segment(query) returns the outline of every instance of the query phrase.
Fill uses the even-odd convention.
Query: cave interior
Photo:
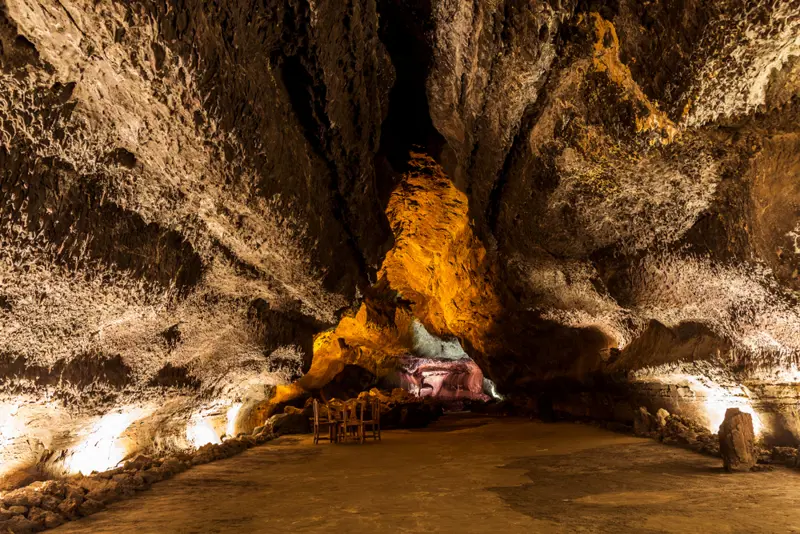
[[[288,415],[308,421],[310,402],[371,396],[404,406],[396,427],[421,427],[446,414],[588,424],[723,459],[726,468],[800,464],[800,0],[217,0],[0,0],[0,531],[34,532],[94,513],[85,487],[71,509],[58,508],[71,499],[67,482],[109,472],[140,458],[173,458],[190,465],[190,455],[288,425]],[[61,505],[23,502],[15,513],[8,496],[54,484]]]

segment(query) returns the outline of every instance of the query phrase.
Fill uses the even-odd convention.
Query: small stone
[[[748,413],[742,412],[737,408],[729,408],[726,412],[725,418],[719,429],[720,452],[723,460],[724,468],[728,471],[749,471],[756,463],[756,458],[755,440],[752,420],[752,416]]]
[[[10,532],[14,534],[27,534],[41,531],[44,527],[39,526],[25,517],[20,515],[12,517],[2,525],[6,532]]]
[[[64,500],[55,496],[45,494],[42,498],[42,502],[40,506],[42,509],[53,512],[56,512],[60,503]]]
[[[27,514],[28,510],[28,508],[24,506],[18,505],[14,505],[16,506],[12,506],[8,507],[8,511],[13,515],[23,515]]]
[[[68,518],[72,519],[76,519],[81,516],[80,507],[83,502],[83,497],[76,497],[68,497],[59,505],[58,509],[59,513]]]
[[[140,474],[146,485],[150,485],[157,482],[163,480],[164,476],[161,471],[157,468],[153,468],[141,472]]]
[[[70,499],[68,498],[77,499],[83,502],[83,497],[86,492],[83,488],[77,485],[72,484],[68,484],[65,488],[65,499]]]
[[[126,462],[124,466],[126,470],[135,470],[137,471],[147,469],[151,467],[154,461],[149,457],[144,455],[138,455],[134,460]]]
[[[105,508],[105,503],[92,499],[87,499],[79,506],[79,512],[81,516],[88,516],[97,513]]]
[[[665,426],[670,415],[668,411],[662,408],[660,408],[656,413],[655,418],[657,424],[659,428],[663,428]]]
[[[188,467],[185,462],[179,460],[175,458],[166,458],[160,467],[161,472],[166,475],[169,476],[180,473],[186,470]]]

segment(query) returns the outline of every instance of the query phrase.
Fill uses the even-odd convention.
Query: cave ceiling
[[[439,337],[455,338],[504,393],[524,392],[555,379],[583,380],[601,373],[648,383],[695,382],[706,388],[742,388],[775,404],[795,397],[800,331],[800,1],[598,0],[370,0],[178,1],[0,0],[0,405],[20,418],[3,426],[4,459],[22,464],[71,445],[101,415],[123,409],[148,422],[144,440],[216,403],[268,398],[279,385],[285,398],[321,386],[346,364],[361,364],[377,374],[413,347],[409,332],[418,323]],[[783,426],[800,438],[800,428],[780,410]],[[47,409],[51,423],[34,422]]]

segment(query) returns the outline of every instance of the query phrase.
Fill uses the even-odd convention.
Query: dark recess
[[[389,110],[386,120],[382,124],[380,146],[376,159],[376,171],[378,175],[378,192],[382,201],[386,202],[395,184],[394,173],[400,173],[406,170],[410,150],[414,150],[426,153],[438,161],[445,143],[444,139],[434,127],[430,115],[426,90],[426,84],[432,56],[430,37],[433,25],[430,0],[378,0],[378,10],[380,17],[380,38],[388,52],[396,72],[396,81],[390,93]]]

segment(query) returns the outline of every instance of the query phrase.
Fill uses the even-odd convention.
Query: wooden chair
[[[352,439],[358,439],[360,443],[364,443],[365,439],[364,424],[365,403],[362,401],[346,402],[343,407],[342,412],[342,420],[339,429],[339,435],[341,440]]]
[[[380,417],[380,400],[373,398],[370,402],[370,418],[362,421],[365,431],[368,426],[371,430],[373,439],[379,441],[381,440]]]
[[[320,405],[318,399],[313,399],[313,426],[314,444],[318,444],[320,440],[327,440],[334,443],[338,438],[338,429],[339,423],[335,419],[331,417],[330,409],[328,405],[325,406],[326,412],[324,416],[321,413]],[[323,427],[327,429],[327,437],[322,435],[320,431]]]

